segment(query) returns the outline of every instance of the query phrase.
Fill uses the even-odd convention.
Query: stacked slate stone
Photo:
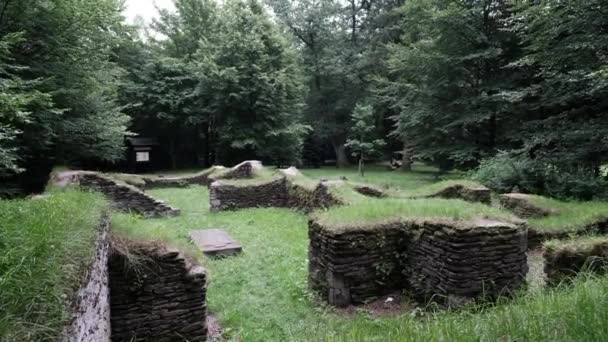
[[[264,207],[286,207],[288,202],[287,185],[286,178],[283,177],[266,183],[246,185],[238,185],[228,184],[221,181],[217,181],[211,184],[209,188],[210,204],[210,210],[214,212],[247,208]]]
[[[383,191],[373,187],[366,185],[362,185],[360,186],[354,186],[354,189],[361,194],[370,197],[381,198],[386,197],[386,195]]]
[[[592,241],[585,241],[585,239],[568,241],[556,246],[545,246],[544,259],[544,271],[549,285],[557,285],[561,282],[567,279],[575,276],[582,271],[604,274],[608,271],[608,238],[601,238],[597,237]]]
[[[113,341],[205,341],[207,336],[206,315],[206,274],[202,268],[191,263],[176,251],[164,251],[139,249],[131,252],[141,256],[142,264],[130,265],[128,258],[118,252],[114,252],[109,261],[111,298],[111,324]]]
[[[491,190],[485,187],[481,186],[473,187],[466,186],[459,184],[447,187],[435,194],[428,196],[430,198],[460,199],[469,202],[477,202],[487,204],[491,204]]]
[[[316,209],[324,208],[328,208],[332,206],[341,204],[343,203],[329,192],[329,188],[325,184],[321,182],[312,190],[306,187],[289,181],[287,190],[288,194],[288,200],[287,207],[297,209],[308,213]]]
[[[309,280],[311,288],[321,294],[331,305],[344,306],[353,303],[359,303],[401,289],[410,289],[419,299],[442,301],[452,306],[478,298],[494,298],[501,294],[508,295],[522,286],[528,269],[526,252],[527,248],[527,228],[523,225],[481,219],[471,222],[413,220],[409,222],[398,221],[367,227],[343,227],[337,230],[322,226],[314,220],[309,221]]]
[[[485,219],[479,219],[472,222],[435,222],[429,221],[421,223],[419,237],[413,244],[409,253],[410,259],[408,271],[410,285],[415,295],[426,300],[431,299],[443,301],[449,305],[457,305],[472,299],[481,297],[491,299],[501,295],[508,295],[523,286],[528,269],[527,262],[527,230],[525,226]]]
[[[84,188],[103,193],[107,197],[113,202],[113,206],[120,210],[129,211],[133,211],[147,217],[153,217],[176,216],[180,213],[179,209],[172,208],[163,202],[155,199],[133,186],[123,183],[114,180],[96,173],[90,172],[83,172],[79,177],[80,186]]]
[[[502,207],[513,212],[518,216],[524,218],[538,218],[558,214],[555,210],[546,209],[536,205],[532,203],[530,196],[526,194],[516,193],[511,193],[509,194],[502,194],[500,197],[500,202]]]
[[[383,295],[404,287],[405,281],[403,270],[407,260],[404,252],[407,248],[410,238],[403,226],[398,223],[374,227],[370,229],[355,229],[339,232],[334,232],[311,220],[309,224],[309,280],[311,288],[316,291],[332,305],[342,307],[354,303],[361,303],[369,299]]]
[[[224,168],[220,166],[214,166],[214,167],[196,174],[180,177],[168,177],[148,178],[144,178],[146,185],[145,184],[146,189],[165,188],[176,188],[187,187],[191,185],[202,185],[209,186],[214,180],[210,177],[213,173],[219,170],[223,170]]]
[[[242,179],[253,178],[255,171],[263,168],[262,162],[258,161],[244,161],[223,173],[218,177],[213,178],[216,179]]]

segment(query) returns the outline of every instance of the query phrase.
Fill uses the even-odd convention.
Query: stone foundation
[[[580,272],[585,271],[600,274],[605,274],[608,270],[608,238],[597,238],[588,239],[582,238],[560,243],[555,246],[550,245],[545,247],[544,258],[544,271],[547,277],[547,283],[550,285],[556,285],[563,281],[574,277]]]
[[[323,183],[318,183],[316,187],[312,189],[306,187],[292,182],[288,182],[287,192],[288,198],[287,207],[303,211],[304,212],[310,212],[316,209],[323,208],[328,208],[332,206],[342,204],[342,202],[330,193],[328,186]]]
[[[309,285],[331,304],[337,306],[361,303],[397,290],[410,289],[419,299],[433,300],[455,305],[471,299],[496,297],[500,294],[508,294],[520,288],[524,282],[527,271],[527,229],[523,226],[488,220],[479,220],[472,222],[434,221],[420,221],[387,223],[371,227],[354,227],[336,232],[326,228],[311,220],[309,224]]]
[[[512,193],[508,194],[504,194],[500,195],[500,202],[502,207],[513,212],[518,216],[524,218],[532,218],[545,217],[550,215],[554,215],[559,214],[554,210],[546,209],[538,206],[532,203],[530,196],[526,194],[516,193]]]
[[[410,241],[410,236],[406,232],[405,227],[397,223],[376,227],[372,230],[362,230],[339,233],[332,233],[313,221],[309,221],[309,281],[311,288],[317,292],[332,305],[342,307],[354,303],[361,303],[368,299],[387,294],[404,287],[406,278],[402,272],[407,264],[405,252]]]
[[[211,184],[209,188],[210,208],[212,212],[260,207],[286,207],[288,200],[286,178],[281,178],[276,180],[261,184],[241,185],[234,185],[218,181]]]
[[[353,187],[355,191],[365,196],[377,198],[383,198],[387,196],[382,190],[370,186],[364,185],[357,185]]]
[[[224,172],[220,175],[213,178],[214,180],[225,179],[247,179],[255,177],[255,171],[263,169],[263,164],[259,161],[245,161],[241,163]]]
[[[208,186],[214,181],[211,176],[215,172],[225,169],[220,166],[214,166],[214,167],[196,174],[192,175],[177,177],[155,177],[157,178],[144,177],[145,185],[145,189],[168,188],[176,188],[187,187],[191,185],[201,185]]]
[[[132,211],[147,217],[154,217],[175,216],[179,215],[180,211],[166,204],[162,201],[156,200],[139,189],[133,186],[122,183],[97,173],[91,172],[80,172],[78,179],[81,187],[102,193],[112,201],[114,207],[120,210],[127,211]]]
[[[527,236],[525,228],[513,224],[483,219],[472,222],[460,223],[455,225],[435,222],[426,222],[422,224],[419,237],[412,245],[409,264],[407,271],[411,288],[416,297],[457,305],[474,298],[485,298],[492,299],[502,295],[508,295],[523,286],[528,269],[527,262]]]
[[[177,251],[141,246],[129,248],[129,258],[114,249],[109,262],[111,298],[111,324],[113,341],[205,341],[207,336],[206,315],[206,274],[204,270],[187,259]],[[135,263],[129,260],[135,256]]]
[[[471,187],[459,184],[457,184],[448,187],[432,195],[425,197],[432,198],[457,199],[461,199],[468,202],[477,202],[485,204],[491,204],[491,190],[485,187],[481,186],[475,187]]]
[[[86,275],[71,306],[72,318],[64,330],[59,340],[63,342],[110,342],[110,310],[108,264],[107,266],[110,246],[109,235],[109,216],[104,215],[100,224],[99,232],[95,244],[95,256],[91,264],[87,269]]]

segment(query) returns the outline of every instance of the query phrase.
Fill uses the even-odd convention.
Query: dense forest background
[[[54,164],[94,168],[119,167],[125,156],[125,137],[133,133],[156,137],[167,150],[171,167],[226,165],[253,158],[277,165],[316,164],[325,159],[334,159],[339,168],[355,161],[363,143],[381,140],[379,155],[389,156],[395,150],[403,151],[403,170],[415,159],[436,165],[443,171],[454,169],[472,170],[472,177],[500,191],[514,190],[588,199],[606,195],[605,164],[608,157],[608,1],[514,0],[237,0],[175,0],[176,12],[162,11],[159,19],[149,26],[126,24],[122,12],[124,4],[119,0],[0,0],[0,175],[4,194],[41,191]]]

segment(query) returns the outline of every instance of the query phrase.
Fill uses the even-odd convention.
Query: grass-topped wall
[[[529,244],[531,248],[541,246],[542,242],[553,239],[563,239],[571,236],[592,233],[608,233],[608,203],[602,202],[566,202],[535,195],[509,194],[501,196],[501,202],[504,207],[512,211],[519,216],[527,218],[529,228]]]
[[[547,241],[544,245],[545,249],[544,257],[545,263],[545,273],[549,284],[555,285],[567,279],[575,276],[581,272],[604,273],[608,270],[608,237],[602,236],[589,236],[560,241],[558,240]]]
[[[4,341],[57,341],[62,331],[72,318],[72,309],[78,306],[78,288],[89,279],[88,268],[96,261],[96,247],[103,217],[108,205],[101,195],[81,192],[71,189],[63,191],[53,191],[38,199],[5,201],[0,201],[0,339]],[[104,325],[102,321],[94,325],[99,329],[103,329]],[[92,295],[102,297],[103,293],[95,291]],[[104,300],[100,298],[96,301],[102,306]],[[95,276],[101,276],[104,270],[100,270]],[[103,246],[103,239],[98,242]]]
[[[338,207],[315,214],[309,223],[309,275],[310,285],[332,304],[340,306],[361,302],[396,290],[409,289],[418,297],[456,304],[466,300],[483,297],[493,298],[501,294],[509,294],[521,287],[527,272],[527,230],[525,226],[506,213],[481,204],[472,204],[457,200],[429,199],[425,201],[388,199],[375,200],[351,206]],[[485,219],[483,214],[494,215],[492,219]]]

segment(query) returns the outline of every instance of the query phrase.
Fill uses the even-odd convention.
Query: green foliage
[[[0,201],[0,219],[2,226],[0,233],[0,319],[0,338],[4,341],[56,341],[65,323],[70,319],[66,300],[72,299],[94,254],[94,241],[102,212],[107,205],[101,196],[72,190],[62,192],[54,192],[43,198],[11,201]]]
[[[258,157],[281,164],[295,161],[299,155],[307,127],[299,123],[299,115],[304,91],[296,55],[271,20],[261,4],[256,1],[233,0],[225,3],[221,10],[221,22],[216,39],[211,43],[201,45],[197,58],[206,112],[211,113],[217,134],[216,148],[219,161],[233,163],[243,159]]]
[[[1,3],[0,28],[3,95],[10,95],[2,100],[7,110],[2,113],[3,138],[9,145],[12,154],[3,154],[2,161],[4,172],[18,168],[24,169],[22,180],[36,183],[39,191],[55,160],[76,161],[90,160],[117,161],[123,157],[123,140],[129,118],[123,114],[117,102],[117,85],[123,71],[112,61],[113,48],[118,44],[120,33],[125,29],[120,11],[122,2],[118,0],[102,0],[94,2],[85,2],[78,0],[56,0],[22,1],[6,0]],[[17,150],[19,158],[13,158]],[[12,126],[8,131],[6,125]]]
[[[359,171],[362,176],[364,175],[364,160],[380,153],[382,148],[387,143],[382,139],[374,139],[375,135],[375,129],[373,107],[370,105],[357,104],[352,114],[352,125],[350,129],[351,138],[347,140],[345,146],[351,149],[354,156],[358,157],[359,161]]]
[[[553,164],[545,160],[535,159],[512,153],[501,153],[494,157],[482,160],[479,167],[472,174],[472,178],[482,183],[492,189],[499,192],[521,192],[545,195],[565,199],[573,198],[587,200],[598,198],[605,198],[608,194],[606,190],[606,182],[584,167],[564,167],[561,163]]]

